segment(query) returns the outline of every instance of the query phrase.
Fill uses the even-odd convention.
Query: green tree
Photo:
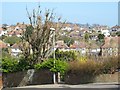
[[[105,42],[104,39],[105,35],[103,34],[99,34],[98,37],[97,43],[100,47],[100,51],[99,55],[101,56],[102,54],[102,46],[103,46]]]
[[[21,40],[22,39],[16,36],[12,36],[10,37],[6,37],[4,40],[5,42],[10,44],[11,46],[16,43],[19,43]]]
[[[88,42],[90,37],[89,33],[86,32],[84,36],[85,43],[86,42]]]
[[[115,35],[120,36],[120,31],[115,33],[117,34]]]
[[[8,36],[2,35],[1,37],[0,35],[0,39],[3,40]]]
[[[69,37],[66,36],[63,38],[64,42],[65,44],[66,42],[67,46],[73,45],[72,44],[74,43],[74,39],[73,39]]]

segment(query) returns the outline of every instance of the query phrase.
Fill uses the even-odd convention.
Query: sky
[[[63,21],[66,20],[69,22],[83,24],[89,23],[90,24],[99,24],[104,25],[113,26],[117,24],[118,24],[118,3],[116,2],[41,2],[40,4],[43,11],[46,9],[44,8],[51,9],[55,9],[54,12],[55,12],[57,16],[62,16],[62,19]],[[32,12],[32,10],[38,6],[38,2],[2,2],[2,23],[5,23],[9,25],[16,24],[17,22],[21,22],[29,23],[29,21],[27,17],[26,8],[26,4],[27,6],[29,11]]]

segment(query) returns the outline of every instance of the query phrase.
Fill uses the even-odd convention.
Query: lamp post
[[[54,65],[54,69],[55,67],[55,29],[54,28],[50,28],[51,31],[53,31],[53,53]],[[56,84],[56,76],[54,71],[53,76],[53,83]]]

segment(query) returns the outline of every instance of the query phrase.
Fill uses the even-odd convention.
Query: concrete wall
[[[102,74],[95,77],[92,77],[88,76],[88,78],[86,74],[86,76],[81,76],[78,74],[73,74],[65,75],[65,76],[64,79],[65,77],[64,81],[65,83],[70,84],[77,84],[90,83],[108,83],[115,82],[119,82],[120,78],[119,76],[120,72],[119,73],[117,72],[113,74]]]
[[[40,71],[35,71],[32,76],[32,80],[31,78],[28,82],[27,80],[27,84],[25,80],[24,80],[27,75],[27,73],[28,71],[17,72],[11,73],[3,73],[2,76],[3,82],[3,86],[4,88],[9,87],[26,86],[24,85],[36,85],[45,84],[49,84],[53,83],[52,74],[53,76],[52,72],[51,72],[48,70],[38,70]],[[23,84],[21,84],[22,81]]]
[[[64,78],[64,82],[67,84],[76,85],[77,84],[81,84],[92,83],[94,80],[94,76],[85,75],[81,75],[78,73],[68,73],[70,74],[66,74]]]

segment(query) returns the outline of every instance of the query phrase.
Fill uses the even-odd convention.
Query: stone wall
[[[120,71],[119,73],[117,72],[113,74],[103,74],[93,77],[80,76],[79,74],[73,74],[65,75],[64,79],[65,77],[64,82],[67,84],[81,84],[85,83],[83,84],[88,83],[105,83],[118,82],[119,84],[120,76],[119,78]]]
[[[53,76],[52,72],[51,72],[48,70],[41,70],[37,71],[34,71],[33,75],[32,76],[28,75],[28,71],[17,72],[11,73],[4,73],[2,74],[3,86],[4,88],[9,87],[26,86],[24,85],[36,85],[45,84],[49,84],[53,83],[52,74]]]

